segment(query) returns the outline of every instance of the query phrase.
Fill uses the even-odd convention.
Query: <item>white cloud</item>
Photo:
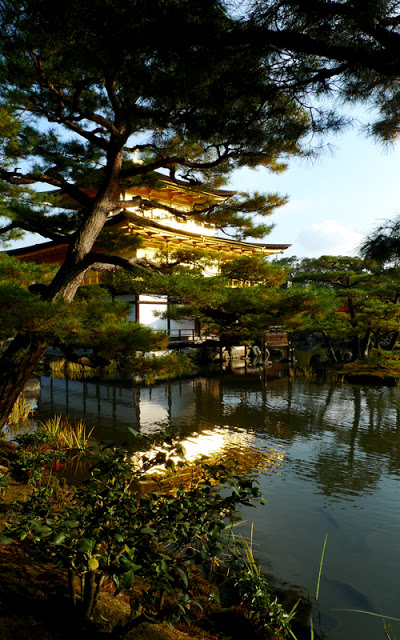
[[[354,255],[357,249],[364,237],[362,234],[340,225],[334,220],[325,220],[320,223],[312,224],[305,227],[301,230],[293,247],[296,251],[297,255],[317,256],[326,255]]]

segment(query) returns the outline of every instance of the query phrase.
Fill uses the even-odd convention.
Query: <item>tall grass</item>
[[[63,379],[68,378],[74,380],[85,379],[94,376],[99,370],[89,367],[85,366],[75,363],[66,361],[65,359],[50,362],[51,376]]]
[[[309,381],[317,381],[318,377],[317,373],[313,371],[312,367],[301,367],[297,366],[295,367],[290,367],[289,372],[289,376],[292,378],[302,378]]]
[[[291,622],[294,617],[299,601],[297,601],[290,612],[286,613],[282,606],[272,594],[271,589],[265,577],[261,572],[261,566],[257,565],[253,553],[253,525],[251,531],[250,543],[241,536],[235,537],[230,526],[230,536],[234,544],[233,552],[236,557],[236,561],[233,565],[234,587],[240,598],[241,603],[245,608],[248,618],[260,634],[265,638],[265,633],[275,630],[279,630],[281,636],[297,639],[291,628]]]
[[[12,409],[12,410],[7,420],[8,426],[14,428],[18,427],[22,423],[26,423],[29,419],[33,413],[32,405],[31,401],[27,400],[24,394],[20,394]]]
[[[325,537],[322,551],[320,561],[318,577],[317,582],[316,593],[315,600],[318,608],[319,593],[322,570],[327,541],[328,534],[326,534]],[[312,611],[310,613],[310,630],[311,640],[314,640],[314,628],[313,624]]]
[[[391,624],[387,625],[386,621],[388,620],[400,622],[400,619],[395,617],[387,616],[383,614],[357,609],[337,608],[332,611],[340,611],[368,615],[368,616],[377,617],[381,619],[383,623],[385,637],[389,640],[398,640]],[[323,564],[327,541],[327,535],[326,533],[320,561],[317,583],[315,600],[318,608],[320,585]],[[310,630],[311,640],[314,640],[314,629],[313,625],[312,612],[310,612]]]
[[[94,427],[87,434],[86,430],[86,426],[83,420],[74,421],[74,425],[71,424],[68,418],[63,418],[59,415],[40,423],[40,429],[42,430],[54,440],[55,446],[64,449],[74,449],[83,450],[88,447],[88,441],[93,431]]]

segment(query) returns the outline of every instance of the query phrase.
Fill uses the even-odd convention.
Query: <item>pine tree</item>
[[[320,305],[318,296],[303,288],[290,288],[286,287],[287,269],[277,262],[267,262],[264,257],[257,256],[249,257],[245,256],[223,263],[218,276],[205,278],[199,274],[180,272],[179,267],[170,277],[168,285],[168,294],[171,300],[177,299],[180,304],[170,307],[171,317],[178,320],[187,317],[193,317],[199,320],[208,333],[220,336],[220,343],[225,346],[263,344],[265,340],[265,332],[268,327],[280,325],[287,330],[298,330],[310,313],[317,314]]]
[[[120,192],[129,185],[154,180],[159,169],[181,179],[194,189],[223,186],[232,171],[245,165],[279,171],[290,154],[302,153],[301,141],[315,126],[309,112],[296,101],[292,88],[276,77],[274,52],[265,55],[241,39],[243,20],[228,13],[224,1],[209,0],[199,3],[182,0],[61,0],[52,6],[45,0],[3,0],[0,5],[1,38],[0,47],[0,125],[2,136],[0,147],[1,216],[5,219],[0,234],[7,241],[27,230],[68,245],[67,256],[51,279],[30,290],[46,305],[72,304],[85,272],[90,268],[123,268],[132,273],[149,270],[149,264],[138,259],[122,260],[110,241],[108,253],[92,250],[109,214],[121,208]],[[0,425],[4,423],[12,405],[46,350],[50,336],[36,325],[33,329],[23,325],[0,360]],[[208,206],[191,214],[223,228],[233,228],[240,237],[264,234],[267,227],[252,222],[251,213],[268,214],[279,200],[273,196],[253,196],[234,200],[232,208]],[[142,198],[137,201],[143,208],[154,204]]]
[[[376,107],[379,113],[377,120],[370,128],[370,132],[379,138],[388,141],[396,140],[400,132],[400,97],[398,85],[400,70],[400,3],[389,0],[343,0],[254,0],[251,23],[246,36],[257,46],[267,51],[274,47],[278,65],[286,67],[287,81],[298,85],[301,80],[318,117],[318,97],[323,96],[333,96],[352,102],[360,101]]]
[[[349,343],[353,361],[366,358],[372,346],[378,346],[383,337],[391,348],[396,342],[400,325],[399,288],[399,269],[382,270],[376,263],[358,258],[351,258],[339,256],[323,256],[317,259],[307,259],[294,267],[293,280],[307,288],[311,287],[310,294],[321,299],[317,315],[312,311],[303,326],[302,331],[322,334],[331,358],[335,363],[336,357],[332,344],[334,339],[342,345]]]

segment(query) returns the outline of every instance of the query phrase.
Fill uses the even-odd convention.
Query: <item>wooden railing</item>
[[[195,329],[172,329],[170,330],[165,330],[166,335],[167,334],[170,341],[195,341]]]

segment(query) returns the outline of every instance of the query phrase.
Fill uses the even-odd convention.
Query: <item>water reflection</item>
[[[194,433],[189,437],[178,440],[183,448],[185,460],[189,463],[206,458],[208,464],[219,464],[222,460],[226,465],[232,463],[237,473],[254,475],[261,471],[278,473],[285,454],[282,447],[271,448],[255,446],[254,441],[254,436],[242,430],[231,431],[225,428],[216,427],[212,430],[205,430],[198,433]],[[152,467],[151,473],[165,471],[165,466]],[[138,451],[132,456],[136,461],[145,451]],[[179,456],[171,456],[175,463],[179,462]]]
[[[366,602],[371,610],[400,618],[400,605],[397,594],[400,569],[400,389],[394,388],[319,384],[285,378],[267,381],[260,375],[235,376],[226,374],[212,377],[199,377],[148,388],[119,387],[92,381],[72,381],[43,379],[38,408],[41,419],[55,413],[68,414],[72,419],[84,417],[89,427],[96,425],[94,434],[97,438],[119,442],[130,441],[129,425],[148,437],[160,429],[160,423],[172,426],[177,436],[183,438],[190,457],[203,453],[226,459],[229,455],[243,462],[243,468],[256,472],[268,506],[243,512],[245,518],[254,523],[257,546],[255,552],[265,571],[295,592],[299,590],[314,592],[324,536],[329,533],[321,585],[320,600],[324,630],[327,640],[377,640],[384,635],[381,620],[331,610],[339,608],[359,608],[355,603]]]
[[[132,427],[143,435],[150,436],[160,430],[160,425],[172,426],[177,436],[189,438],[188,446],[192,448],[202,432],[204,443],[221,436],[220,430],[232,439],[238,430],[259,447],[265,447],[265,439],[272,437],[279,442],[299,447],[303,441],[313,438],[314,452],[310,466],[304,465],[301,457],[295,462],[299,476],[313,477],[320,491],[327,496],[375,490],[383,471],[398,475],[400,471],[400,396],[399,389],[321,385],[299,381],[280,380],[267,383],[258,377],[223,376],[214,378],[200,377],[148,388],[119,387],[111,383],[60,380],[43,377],[38,409],[41,420],[56,414],[68,415],[72,420],[84,418],[89,428],[95,426],[95,436],[100,440],[111,440],[118,443],[131,440],[128,427]],[[249,446],[249,440],[242,445]]]

